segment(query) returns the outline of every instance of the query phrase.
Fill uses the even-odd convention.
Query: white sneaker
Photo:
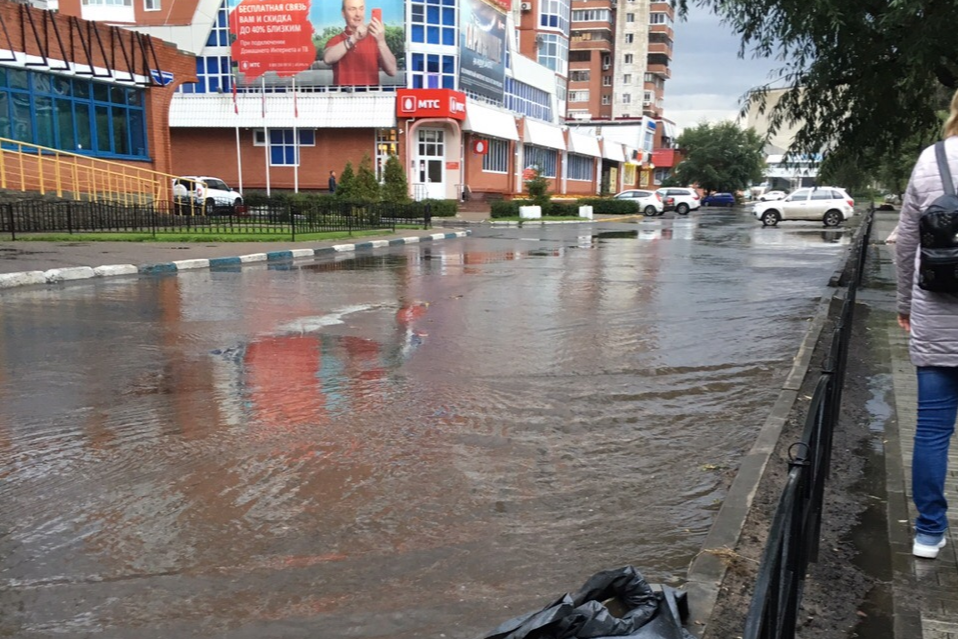
[[[933,545],[921,543],[918,541],[914,541],[913,550],[912,552],[915,557],[931,559],[936,559],[940,549],[945,546],[946,541],[944,536],[938,543]]]

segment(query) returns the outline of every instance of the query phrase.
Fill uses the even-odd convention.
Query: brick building
[[[247,74],[241,69],[248,63],[237,50],[238,33],[229,24],[238,0],[60,0],[61,12],[92,16],[161,38],[195,54],[196,83],[180,86],[170,105],[170,135],[175,173],[215,175],[240,188],[325,190],[330,170],[340,172],[348,161],[355,167],[367,156],[378,172],[391,154],[399,157],[406,169],[412,195],[417,198],[509,197],[523,192],[522,169],[539,167],[555,194],[589,195],[636,185],[623,182],[624,166],[651,150],[632,146],[630,141],[601,139],[592,131],[567,127],[566,117],[570,24],[570,0],[383,0],[378,6],[396,69],[381,66],[375,80],[344,85],[338,78],[337,55],[351,56],[349,45],[335,45],[349,39],[341,9],[346,4],[314,1],[308,9],[316,58],[308,67],[291,76]],[[412,109],[403,109],[403,96],[412,98]],[[267,0],[242,0],[245,5]],[[453,113],[449,104],[463,105]]]
[[[194,60],[174,46],[138,33],[5,0],[0,3],[0,26],[5,40],[0,43],[0,136],[32,145],[125,163],[137,167],[172,174],[174,161],[170,153],[169,108],[178,84],[195,81]]]

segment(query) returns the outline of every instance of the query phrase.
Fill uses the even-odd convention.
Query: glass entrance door
[[[425,193],[425,197],[433,199],[445,199],[446,195],[445,174],[445,132],[440,129],[426,129],[420,128],[417,133],[417,151],[415,159],[416,175],[416,182],[422,186],[414,191],[418,193]]]

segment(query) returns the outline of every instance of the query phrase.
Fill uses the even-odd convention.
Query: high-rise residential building
[[[635,119],[644,116],[657,119],[663,116],[663,97],[665,82],[670,76],[669,65],[672,57],[673,35],[673,10],[670,2],[651,2],[647,0],[584,0],[574,2],[571,12],[569,82],[566,116],[568,120],[608,120]]]

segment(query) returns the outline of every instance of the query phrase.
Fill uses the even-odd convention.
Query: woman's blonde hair
[[[959,90],[954,95],[951,102],[949,115],[943,127],[943,137],[946,138],[959,135],[959,113],[957,113],[957,100],[959,100]]]

